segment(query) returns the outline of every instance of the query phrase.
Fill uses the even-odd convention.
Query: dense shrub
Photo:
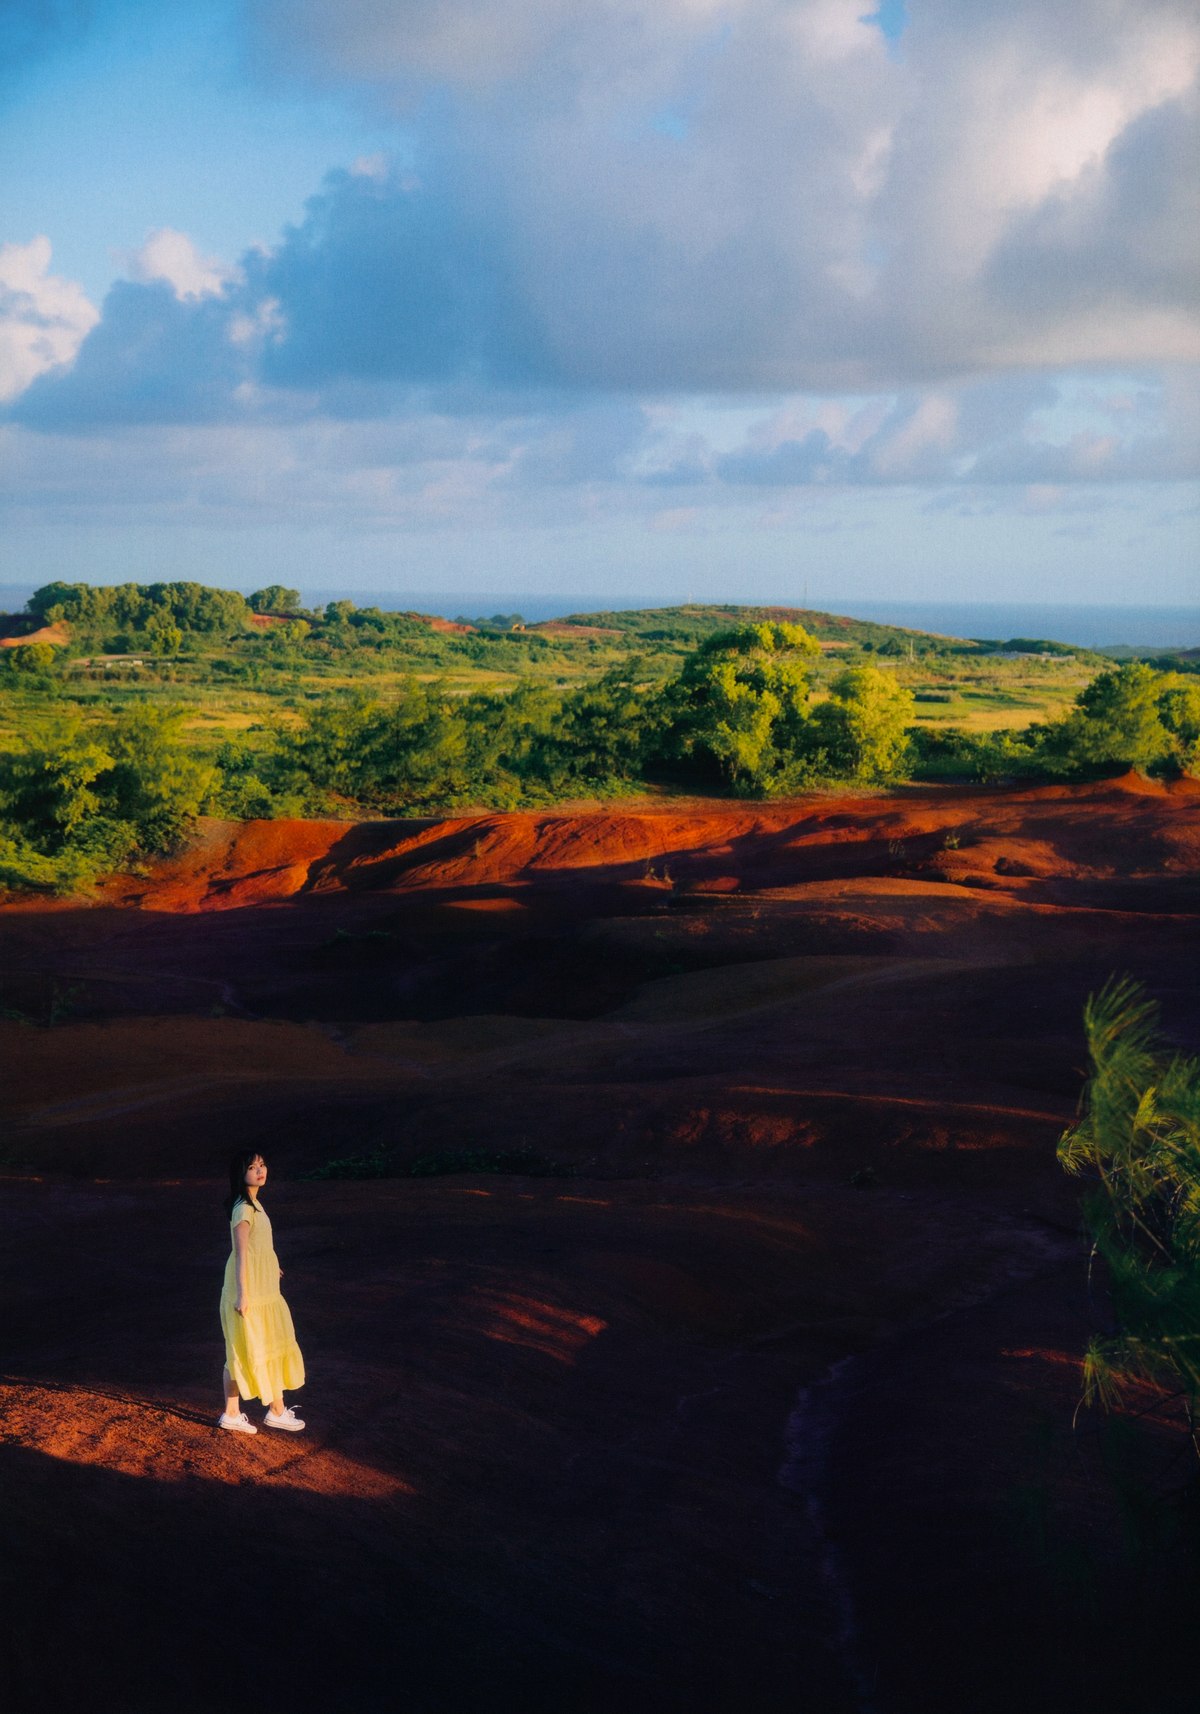
[[[741,795],[760,795],[799,784],[813,758],[809,663],[820,654],[818,644],[801,626],[765,622],[720,632],[705,639],[688,658],[679,677],[665,690],[667,751],[703,777],[722,781]]]
[[[829,699],[816,708],[814,718],[818,743],[832,774],[873,782],[886,780],[902,772],[908,749],[907,727],[913,716],[913,695],[897,682],[893,674],[869,665],[843,671],[833,682]]]
[[[177,838],[199,811],[209,788],[212,770],[196,760],[178,741],[182,711],[135,704],[102,723],[86,727],[77,709],[60,714],[3,759],[0,784],[5,884],[78,886],[140,852],[161,851]]]
[[[912,777],[924,781],[964,781],[979,784],[1066,777],[1072,769],[1066,756],[1048,754],[1044,744],[1044,728],[1030,727],[1021,732],[1006,731],[971,733],[958,728],[917,726],[909,732],[908,767]]]
[[[1115,1328],[1091,1340],[1084,1365],[1084,1399],[1109,1408],[1119,1403],[1131,1383],[1151,1384],[1180,1402],[1189,1433],[1197,1446],[1197,1410],[1200,1405],[1200,1061],[1167,1051],[1157,1033],[1157,1009],[1135,982],[1112,980],[1085,1008],[1085,1028],[1090,1064],[1080,1120],[1061,1140],[1058,1157],[1065,1170],[1088,1179],[1083,1208],[1095,1255],[1104,1263]]]
[[[168,582],[140,585],[93,586],[82,583],[55,582],[38,589],[27,604],[29,611],[46,623],[68,622],[74,634],[99,642],[108,637],[128,643],[140,635],[151,644],[169,641],[176,630],[180,638],[192,632],[220,636],[246,627],[250,610],[242,594],[189,582]]]
[[[1163,676],[1142,662],[1131,662],[1100,674],[1078,695],[1076,708],[1054,739],[1070,759],[1080,764],[1119,765],[1146,770],[1164,762],[1177,748],[1172,734],[1163,722],[1159,701],[1165,690]]]

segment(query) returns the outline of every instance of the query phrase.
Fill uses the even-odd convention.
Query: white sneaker
[[[264,1418],[264,1426],[291,1432],[301,1432],[305,1426],[304,1422],[298,1417],[292,1407],[286,1407],[281,1414],[277,1415],[269,1408]]]
[[[233,1416],[224,1411],[219,1419],[218,1425],[221,1429],[250,1434],[257,1434],[257,1427],[251,1423],[244,1411]]]

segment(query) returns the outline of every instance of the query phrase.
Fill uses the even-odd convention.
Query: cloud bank
[[[441,106],[422,122],[441,176],[434,193],[488,246],[555,376],[567,384],[638,389],[868,389],[1017,366],[1186,360],[1200,358],[1194,177],[1183,159],[1195,128],[1200,15],[1177,0],[920,0],[897,57],[856,0],[599,0],[583,12],[561,0],[528,0],[499,12],[479,1],[279,5],[263,0],[259,21],[278,36],[289,18],[288,53],[310,72],[369,85],[404,113],[437,89]]]

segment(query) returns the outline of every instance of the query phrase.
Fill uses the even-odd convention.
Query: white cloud
[[[431,80],[454,91],[452,135],[423,134],[440,167],[438,193],[488,215],[505,248],[507,275],[564,379],[585,386],[712,388],[883,387],[1008,366],[1171,361],[1200,356],[1197,304],[1170,271],[1186,244],[1180,186],[1193,174],[1179,159],[1130,152],[1140,124],[1195,89],[1200,60],[1200,14],[1185,0],[919,0],[896,56],[857,0],[599,0],[583,9],[568,0],[411,0],[257,1],[257,15],[279,54],[298,56],[309,72],[374,88],[409,114]]]
[[[188,235],[171,227],[163,227],[150,232],[142,246],[128,257],[128,269],[132,278],[140,282],[163,281],[170,285],[178,299],[195,299],[219,294],[236,275],[236,271],[224,265],[216,258],[202,256]]]
[[[956,444],[959,413],[958,404],[954,399],[938,393],[930,393],[923,398],[905,423],[881,441],[871,461],[875,471],[882,477],[904,479],[922,475],[925,462],[932,453],[938,474],[945,474],[945,454]]]
[[[1186,219],[1200,16],[1169,0],[920,0],[898,57],[853,0],[525,0],[502,10],[475,0],[347,0],[270,6],[258,9],[328,73],[377,86],[391,105],[441,85],[417,115],[404,171],[373,155],[333,174],[275,246],[245,254],[237,271],[201,254],[186,233],[162,227],[135,253],[73,371],[38,381],[12,414],[43,433],[106,432],[115,425],[381,422],[424,450],[423,493],[521,493],[530,507],[553,490],[641,502],[668,487],[715,507],[752,488],[798,491],[847,485],[1066,484],[1179,479],[1198,467],[1194,390],[1148,366],[1200,352],[1200,324],[1189,284],[1198,220]],[[1071,366],[1112,369],[1114,399],[1142,389],[1120,408],[1064,403],[1049,377]],[[391,494],[371,461],[362,494]]]
[[[99,314],[78,284],[48,272],[52,251],[49,238],[39,235],[27,244],[11,243],[0,245],[0,401],[10,400],[23,392],[38,375],[71,361],[86,334],[98,322]]]
[[[251,313],[238,310],[231,315],[228,326],[228,338],[234,345],[248,345],[257,340],[267,338],[278,340],[284,336],[286,324],[277,298],[267,297],[258,302]]]

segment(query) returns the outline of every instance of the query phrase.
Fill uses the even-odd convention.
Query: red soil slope
[[[472,624],[449,620],[439,616],[411,615],[426,623],[430,629],[440,634],[461,635],[475,634],[477,629]]]
[[[149,881],[119,878],[102,889],[104,898],[172,912],[223,909],[305,893],[382,888],[437,892],[452,888],[524,887],[557,879],[632,884],[667,863],[673,887],[711,891],[774,890],[819,880],[904,876],[1041,898],[1058,883],[1183,879],[1200,871],[1200,783],[1187,779],[1165,787],[1134,775],[1086,787],[1051,786],[1023,792],[915,791],[900,798],[822,798],[769,806],[714,805],[560,813],[485,814],[421,823],[259,822],[210,824],[182,855],[156,867]]]
[[[68,629],[63,622],[58,623],[20,632],[14,630],[4,635],[0,635],[0,648],[11,648],[40,643],[47,643],[63,647],[71,641]]]

